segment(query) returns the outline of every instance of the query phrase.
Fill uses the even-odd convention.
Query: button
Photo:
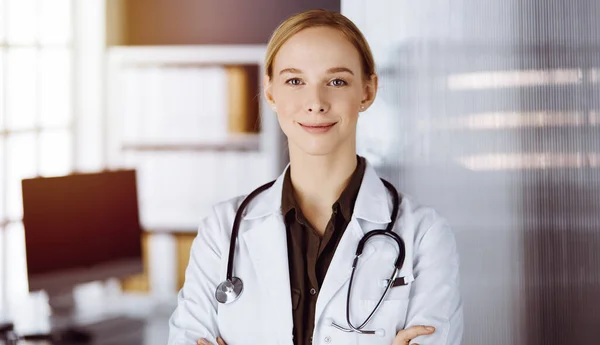
[[[313,338],[311,335],[309,338],[310,343],[312,344],[313,340]]]
[[[331,342],[331,338],[330,336],[326,336],[324,339],[325,343],[329,343]]]
[[[311,288],[310,290],[310,294],[313,295],[315,295],[317,292],[315,288]]]

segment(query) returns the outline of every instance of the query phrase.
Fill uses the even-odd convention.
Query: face
[[[272,68],[272,78],[265,77],[265,95],[269,103],[275,106],[280,126],[288,139],[290,151],[299,150],[310,155],[327,155],[344,150],[356,151],[356,129],[359,112],[366,110],[374,99],[377,80],[375,74],[367,79],[362,70],[362,62],[359,52],[340,31],[326,27],[317,27],[300,31],[283,44],[275,57]]]

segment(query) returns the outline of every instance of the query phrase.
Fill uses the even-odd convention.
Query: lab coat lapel
[[[367,162],[365,173],[356,201],[353,216],[339,243],[324,280],[317,300],[315,316],[315,325],[319,322],[325,308],[338,293],[342,293],[345,300],[347,294],[347,283],[350,277],[358,243],[368,231],[376,229],[384,229],[386,224],[390,222],[391,208],[391,199],[387,190],[371,165]],[[375,253],[373,247],[366,245],[359,260],[359,266]],[[343,291],[339,291],[342,287],[346,287]]]
[[[356,218],[353,217],[339,243],[324,280],[317,301],[315,315],[315,324],[318,322],[325,308],[337,293],[342,293],[344,298],[346,298],[347,290],[340,291],[341,288],[345,286],[351,276],[352,266],[358,244],[364,233]],[[364,262],[373,254],[374,250],[370,247],[366,247],[363,252],[360,258],[360,262]]]
[[[266,315],[270,315],[271,320],[267,321],[273,325],[272,329],[275,334],[284,344],[292,342],[293,328],[292,310],[290,290],[287,244],[286,230],[280,213],[273,213],[256,226],[244,232],[242,236],[246,245],[258,279],[257,283],[263,293],[261,297],[269,311]]]

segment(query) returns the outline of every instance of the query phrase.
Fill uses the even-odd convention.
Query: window
[[[26,266],[22,217],[21,179],[34,176],[54,176],[68,173],[73,169],[75,153],[74,90],[75,43],[74,36],[74,2],[70,0],[0,0],[0,247],[0,295],[3,301],[16,301],[27,294]]]

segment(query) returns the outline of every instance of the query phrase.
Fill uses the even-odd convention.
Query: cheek
[[[284,123],[292,122],[296,119],[297,115],[301,110],[301,109],[302,108],[295,104],[291,103],[287,103],[283,104],[282,102],[282,106],[278,106],[277,109],[277,115],[281,123],[282,122],[286,122]]]
[[[303,109],[301,98],[294,94],[289,92],[279,92],[273,94],[273,98],[277,106],[277,114],[280,120],[292,120],[293,116]]]

